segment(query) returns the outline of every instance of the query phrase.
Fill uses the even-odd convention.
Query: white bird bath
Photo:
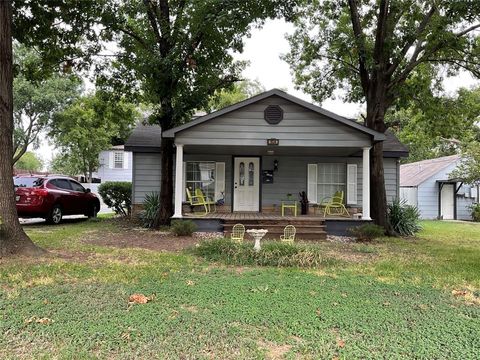
[[[268,233],[268,230],[264,229],[250,229],[246,231],[255,241],[254,250],[258,252],[259,251],[261,250],[260,240]]]

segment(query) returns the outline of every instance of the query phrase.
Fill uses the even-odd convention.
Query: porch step
[[[238,219],[236,220],[225,220],[224,225],[224,233],[226,237],[230,236],[232,229],[235,224],[240,223],[244,225],[246,229],[267,229],[268,233],[266,234],[265,239],[274,239],[278,240],[283,233],[286,225],[294,225],[296,228],[296,239],[301,240],[326,240],[326,226],[324,220],[314,219],[290,218],[288,219],[265,219],[243,220]],[[246,239],[250,236],[246,234]]]

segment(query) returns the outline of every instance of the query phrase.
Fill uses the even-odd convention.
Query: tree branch
[[[355,73],[360,74],[360,73],[359,69],[352,64],[347,61],[342,59],[338,57],[331,56],[326,54],[318,54],[319,57],[322,57],[326,59],[338,61],[348,67],[355,72]]]
[[[143,2],[146,8],[146,12],[151,26],[154,34],[157,40],[158,45],[161,47],[162,39],[162,35],[160,32],[158,24],[156,15],[155,6],[150,0],[143,0]],[[162,53],[162,57],[166,55]]]
[[[462,36],[467,34],[479,28],[480,28],[480,24],[476,24],[460,32],[455,34],[458,37],[462,37]]]
[[[366,48],[364,38],[364,34],[361,25],[360,18],[357,5],[357,0],[349,0],[349,5],[351,17],[352,24],[355,40],[359,53],[358,57],[359,65],[359,69],[361,80],[362,87],[365,94],[368,92],[369,84],[370,81],[369,74],[366,67]]]
[[[433,5],[429,12],[425,15],[420,24],[415,32],[415,36],[414,36],[408,41],[406,43],[400,52],[399,56],[397,58],[388,70],[388,75],[392,75],[398,67],[406,55],[408,51],[413,45],[417,41],[421,40],[422,35],[430,21],[436,11],[436,7],[437,6]]]
[[[379,65],[383,65],[384,59],[384,52],[385,38],[387,26],[388,10],[389,4],[389,0],[381,0],[378,13],[377,20],[377,27],[375,43],[373,56],[377,66]]]

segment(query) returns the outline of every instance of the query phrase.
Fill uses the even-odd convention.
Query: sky
[[[303,99],[307,101],[311,101],[311,97],[299,90],[295,89],[292,74],[288,64],[280,58],[282,54],[288,53],[289,49],[288,41],[285,39],[285,35],[293,33],[294,29],[293,25],[282,20],[268,20],[261,29],[256,29],[252,31],[251,37],[245,39],[244,53],[236,55],[237,60],[248,60],[250,64],[245,70],[243,74],[245,79],[257,80],[268,90],[275,88],[279,88],[286,89],[288,93]],[[328,99],[320,105],[326,109],[343,116],[348,117],[357,117],[362,111],[362,105],[345,103],[338,99]],[[452,94],[460,87],[469,87],[480,84],[480,82],[467,73],[463,73],[458,76],[446,79],[444,85],[447,92]],[[47,165],[55,153],[53,146],[43,136],[41,139],[41,145],[37,152]]]

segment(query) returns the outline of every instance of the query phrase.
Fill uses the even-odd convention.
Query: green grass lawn
[[[105,234],[121,234],[124,230],[111,220],[103,219],[62,225],[57,227],[43,226],[26,227],[33,240],[50,251],[51,256],[38,260],[20,259],[2,261],[0,268],[0,358],[231,358],[344,359],[361,358],[478,359],[480,346],[480,225],[446,222],[424,222],[424,229],[416,239],[382,239],[370,244],[335,244],[323,242],[317,246],[326,254],[321,268],[309,269],[243,267],[209,263],[187,252],[173,253],[131,248],[124,249],[94,245],[84,239]],[[146,304],[128,306],[128,296],[134,293],[155,294],[154,300]]]

